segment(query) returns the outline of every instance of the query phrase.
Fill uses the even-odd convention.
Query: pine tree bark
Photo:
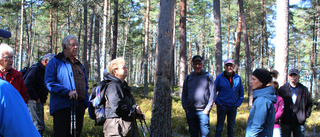
[[[115,59],[117,55],[117,43],[118,27],[118,0],[114,0],[114,12],[113,25],[113,29],[112,27],[113,32],[112,47],[112,56],[111,60]]]
[[[289,36],[289,0],[277,0],[277,13],[276,30],[276,34],[275,53],[275,68],[279,73],[277,80],[279,84],[279,86],[281,86],[285,84],[287,80],[288,60],[288,50],[289,42],[288,44]]]
[[[171,63],[172,55],[172,47],[174,15],[175,0],[167,1],[169,0],[160,0],[160,6],[158,36],[157,61],[156,59],[156,79],[154,92],[153,99],[152,110],[151,127],[150,125],[151,131],[151,135],[155,137],[172,137],[171,120],[171,112],[172,102],[170,85],[171,81],[171,71],[172,67]]]
[[[99,37],[100,21],[100,17],[98,13],[95,13],[95,25],[94,30],[95,28],[94,35],[94,56],[95,54],[94,59],[94,82],[96,82],[100,81],[100,54],[99,41]]]
[[[146,24],[145,29],[145,36],[144,53],[144,95],[145,97],[148,93],[148,53],[149,41],[148,43],[149,37],[149,18],[150,4],[150,0],[147,0],[147,4],[146,17],[145,26]]]
[[[214,8],[213,12],[214,16],[214,31],[215,49],[215,57],[216,63],[215,61],[216,72],[215,70],[216,76],[222,73],[222,45],[221,28],[221,21],[220,4],[220,0],[214,0]]]
[[[180,3],[180,27],[179,25],[180,30],[179,47],[180,47],[179,52],[180,61],[179,65],[180,69],[179,76],[179,88],[180,86],[179,94],[180,98],[182,96],[182,92],[183,84],[185,78],[187,74],[187,60],[186,51],[187,53],[186,44],[186,13],[187,1],[185,0],[181,0]]]

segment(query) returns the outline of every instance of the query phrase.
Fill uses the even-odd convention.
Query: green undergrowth
[[[172,132],[173,132],[172,136],[177,137],[189,137],[188,129],[189,131],[185,113],[182,107],[180,98],[176,96],[172,96],[172,114],[171,112],[172,118],[171,117]],[[146,117],[146,122],[150,129],[150,123],[152,115],[151,111],[152,107],[152,98],[154,86],[150,84],[148,87],[149,91],[148,95],[144,96],[143,91],[143,85],[131,85],[131,89],[133,90],[133,94],[136,102],[141,108]],[[249,114],[248,102],[248,98],[249,97],[245,96],[244,102],[238,109],[236,122],[235,129],[235,137],[244,137],[245,135],[246,125]],[[84,123],[82,131],[82,137],[103,137],[103,130],[102,126],[94,126],[94,122],[89,116],[87,110],[84,119]],[[306,131],[307,135],[313,133],[315,128],[315,133],[320,133],[320,121],[318,117],[320,114],[320,109],[314,106],[314,108],[311,117],[307,119],[306,126]],[[53,136],[53,126],[52,122],[53,118],[49,114],[48,100],[45,106],[45,117],[46,129],[43,136],[49,137]],[[210,124],[211,128],[210,132],[210,136],[214,136],[215,127],[217,119],[216,113],[216,109],[215,104],[210,113]],[[223,131],[222,136],[227,136],[227,125],[225,123]],[[90,88],[89,95],[94,84],[89,82]],[[142,131],[143,130],[139,129],[139,133],[141,137],[143,137]],[[137,120],[138,125],[140,129],[140,122],[141,121]],[[178,87],[175,87],[176,92],[178,89]]]

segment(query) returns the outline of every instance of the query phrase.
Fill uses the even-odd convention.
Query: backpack
[[[105,101],[106,103],[105,94],[106,89],[110,82],[111,81],[103,81],[99,83],[99,85],[93,88],[89,98],[90,104],[88,108],[89,115],[91,119],[95,120],[95,126],[102,126],[104,123],[106,119],[105,110]]]
[[[35,63],[34,65],[33,65],[30,67],[25,67],[21,70],[19,71],[23,74],[22,75],[24,81],[26,77],[32,68],[36,67]]]

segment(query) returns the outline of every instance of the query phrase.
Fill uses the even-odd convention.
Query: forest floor
[[[188,125],[186,120],[185,113],[181,105],[181,101],[179,97],[173,96],[172,105],[172,121],[171,121],[173,137],[188,137]],[[145,98],[143,95],[143,87],[138,87],[140,86],[136,85],[131,87],[134,92],[133,94],[135,98],[137,104],[139,104],[142,110],[146,117],[146,122],[150,129],[150,120],[152,115],[151,112],[152,103],[153,85],[149,85],[149,91],[151,91]],[[246,126],[247,120],[249,115],[248,100],[247,94],[246,93],[245,98],[243,103],[238,109],[235,128],[235,137],[245,137]],[[306,126],[306,137],[320,137],[320,110],[319,105],[314,105],[311,117],[307,119]],[[94,126],[94,120],[90,119],[88,112],[86,111],[84,118],[84,124],[81,137],[103,137],[103,130],[102,126]],[[44,133],[44,137],[49,137],[53,136],[53,122],[52,124],[53,119],[49,112],[49,98],[47,102],[44,107],[46,128]],[[214,136],[215,127],[217,118],[215,104],[210,113],[210,124],[211,128],[210,132],[210,136]],[[225,124],[222,136],[227,136],[227,124]],[[140,121],[137,120],[139,128],[139,133],[141,137],[143,137],[142,130],[141,131]],[[88,91],[91,92],[91,90]]]

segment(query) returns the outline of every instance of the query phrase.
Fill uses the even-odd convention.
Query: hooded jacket
[[[106,106],[105,110],[106,118],[118,118],[120,117],[126,120],[126,121],[130,121],[135,120],[135,114],[134,116],[135,109],[137,105],[135,104],[135,100],[127,83],[127,82],[122,83],[120,79],[107,73],[104,77],[104,81],[110,81],[106,89],[104,89],[106,101],[105,106]]]
[[[300,83],[298,83],[297,87],[298,89],[296,93],[297,93],[297,98],[295,104],[293,104],[292,99],[291,91],[289,87],[290,84],[288,83],[279,88],[279,95],[283,98],[284,104],[284,111],[282,115],[281,122],[287,124],[304,124],[306,120],[306,118],[310,117],[312,109],[312,98],[307,88]]]
[[[273,132],[275,117],[275,112],[274,103],[278,102],[277,101],[277,98],[275,94],[275,91],[272,85],[271,86],[260,89],[254,90],[253,97],[254,101],[250,111],[249,117],[247,123],[246,133],[246,137],[271,137],[273,136]]]

